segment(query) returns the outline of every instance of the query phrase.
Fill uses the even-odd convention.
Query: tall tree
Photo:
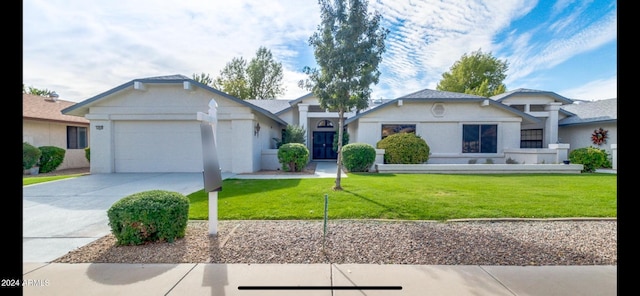
[[[192,75],[192,79],[196,81],[204,84],[209,86],[213,86],[213,78],[210,77],[209,74],[204,73],[198,74],[193,73],[195,74]]]
[[[460,60],[456,61],[449,71],[443,74],[441,79],[436,88],[438,90],[455,92],[478,95],[488,97],[506,92],[506,86],[502,83],[506,77],[506,72],[508,69],[508,62],[497,59],[490,53],[483,53],[480,49],[473,52],[469,55],[465,53]]]
[[[249,98],[260,99],[273,99],[285,93],[285,88],[282,86],[283,74],[282,64],[274,60],[271,52],[265,47],[261,47],[257,50],[256,57],[250,61],[246,71],[249,82],[249,87],[248,94]]]
[[[257,50],[255,58],[248,62],[241,57],[234,58],[220,71],[220,75],[212,81],[212,86],[216,88],[241,99],[273,99],[280,95],[284,94],[285,88],[282,86],[283,74],[282,64],[274,60],[271,51],[265,47],[261,47]]]
[[[380,73],[378,67],[382,59],[382,55],[386,50],[384,42],[389,31],[380,24],[382,17],[377,11],[370,14],[367,10],[368,2],[364,0],[318,0],[321,10],[321,22],[314,34],[309,38],[309,44],[314,47],[314,55],[319,68],[304,67],[304,72],[310,76],[306,82],[300,81],[299,85],[307,85],[318,99],[322,108],[336,110],[339,116],[337,160],[338,169],[335,181],[334,190],[341,190],[342,154],[345,112],[365,109],[368,105],[368,101],[371,93],[370,84],[378,84]]]
[[[242,57],[234,57],[230,63],[229,61],[220,72],[219,76],[213,80],[212,86],[217,89],[221,90],[231,95],[241,99],[248,99],[248,84],[247,77],[245,72],[247,63]]]

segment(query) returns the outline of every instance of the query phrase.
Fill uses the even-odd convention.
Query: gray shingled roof
[[[527,120],[533,122],[539,122],[540,120],[535,117],[505,105],[497,101],[492,100],[486,97],[468,94],[428,89],[424,89],[419,91],[394,99],[360,113],[355,116],[349,118],[344,122],[347,124],[356,120],[361,117],[373,112],[380,110],[385,107],[396,103],[400,100],[409,101],[427,101],[450,102],[480,102],[487,100],[492,105],[505,110],[509,112],[517,114]]]
[[[573,102],[572,100],[563,96],[559,95],[554,92],[530,89],[520,88],[497,95],[491,97],[491,99],[496,101],[501,102],[506,99],[513,96],[534,94],[537,95],[547,95],[554,98],[557,101],[567,104],[572,104]]]
[[[254,100],[244,100],[247,102],[254,105],[269,111],[270,112],[276,114],[281,111],[285,109],[290,107],[290,100],[280,100],[276,99],[268,100],[258,100],[252,99]]]
[[[187,81],[199,87],[220,95],[228,99],[249,107],[254,110],[282,124],[286,125],[286,122],[271,112],[259,106],[252,104],[206,85],[183,75],[177,74],[173,75],[159,76],[154,77],[135,79],[93,97],[61,110],[62,114],[82,116],[88,112],[88,107],[94,102],[102,99],[110,95],[128,88],[133,87],[134,82],[151,83],[182,83]]]
[[[562,110],[569,112],[573,115],[559,121],[559,126],[572,125],[599,122],[617,122],[617,98],[612,99],[591,101],[583,101],[569,105],[562,106]]]

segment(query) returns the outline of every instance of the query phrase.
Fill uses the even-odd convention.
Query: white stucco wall
[[[516,115],[492,106],[483,106],[479,103],[448,103],[418,102],[404,101],[401,106],[397,104],[389,105],[359,118],[357,122],[358,126],[355,137],[355,141],[368,143],[376,147],[377,142],[381,139],[381,129],[383,124],[416,124],[416,134],[424,138],[430,148],[431,155],[428,163],[466,163],[471,159],[475,159],[479,162],[484,162],[486,158],[491,158],[497,163],[504,162],[503,148],[518,148],[520,143],[520,125],[522,118]],[[498,124],[498,151],[494,154],[462,154],[462,130],[463,124]],[[437,103],[445,109],[443,113],[431,111]]]
[[[186,122],[192,122],[194,127],[199,127],[200,123],[197,119],[197,112],[208,113],[210,100],[214,99],[218,105],[218,122],[216,128],[216,139],[220,164],[222,171],[235,173],[252,172],[258,170],[260,165],[260,152],[262,148],[269,146],[269,137],[272,133],[267,131],[272,128],[277,129],[275,121],[265,116],[258,120],[250,107],[207,90],[195,87],[189,90],[184,89],[182,84],[145,84],[144,90],[135,90],[131,88],[101,99],[91,106],[87,117],[91,122],[92,163],[91,168],[92,173],[111,173],[118,170],[114,165],[114,158],[118,149],[130,149],[134,147],[120,147],[116,141],[114,125],[120,121],[147,123],[158,121],[174,126],[182,125]],[[201,154],[201,141],[195,137],[176,143],[172,142],[168,131],[165,145],[170,145],[167,151],[174,151],[178,154],[186,153]],[[202,172],[202,162],[198,163],[192,162],[189,171]],[[256,121],[261,123],[261,132],[259,137],[253,135]],[[102,130],[97,131],[97,125],[102,126]],[[173,139],[182,137],[174,136]]]
[[[58,170],[76,168],[86,168],[90,165],[86,158],[84,149],[67,149],[67,126],[80,126],[89,128],[89,126],[53,122],[30,120],[23,120],[23,141],[27,142],[36,147],[47,146],[55,146],[66,150],[64,160],[57,169]],[[90,134],[91,134],[88,129],[88,143],[91,144]]]
[[[609,155],[611,156],[613,152],[611,148],[611,144],[617,144],[617,123],[596,123],[594,124],[586,124],[563,126],[559,126],[559,134],[560,142],[570,144],[570,151],[578,148],[582,148],[591,146],[606,150]],[[592,143],[591,136],[594,130],[601,128],[608,131],[608,138],[606,143],[599,146]]]

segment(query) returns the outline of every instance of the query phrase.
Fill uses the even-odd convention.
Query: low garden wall
[[[445,174],[500,174],[523,173],[552,173],[575,174],[580,174],[583,168],[583,164],[382,164],[378,163],[374,165],[375,167],[375,172],[382,173],[429,173],[434,174],[438,173]]]

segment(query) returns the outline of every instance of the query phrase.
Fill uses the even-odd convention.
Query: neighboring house
[[[91,166],[86,158],[84,148],[88,147],[89,143],[89,120],[81,117],[62,114],[61,110],[74,105],[75,102],[61,100],[56,96],[49,97],[27,94],[23,94],[23,141],[31,144],[36,147],[47,146],[53,146],[65,149],[65,157],[61,165],[56,169],[86,168]]]
[[[282,131],[289,123],[304,127],[311,160],[330,160],[336,158],[332,143],[339,124],[337,113],[322,109],[317,98],[311,94],[292,100],[241,100],[181,75],[171,75],[133,80],[63,110],[63,114],[84,117],[91,121],[91,173],[148,172],[201,172],[203,167],[201,137],[197,112],[208,112],[208,103],[213,99],[218,105],[216,138],[221,169],[225,172],[240,173],[279,168],[274,138],[280,139]],[[572,106],[573,101],[552,92],[519,89],[490,98],[465,94],[425,89],[396,99],[373,104],[369,109],[345,114],[350,143],[361,142],[375,146],[378,141],[391,134],[401,132],[413,132],[424,138],[430,147],[429,164],[456,164],[481,162],[506,163],[510,160],[520,163],[562,163],[573,144],[559,143],[571,137],[559,135],[560,122],[579,114],[563,111],[564,106]]]
[[[611,99],[592,101],[577,101],[571,105],[563,106],[561,117],[559,121],[559,138],[562,142],[571,144],[572,149],[592,146],[600,149],[604,149],[613,159],[613,169],[617,169],[617,99]],[[601,128],[606,131],[608,136],[605,143],[599,145],[592,143],[592,134]]]

